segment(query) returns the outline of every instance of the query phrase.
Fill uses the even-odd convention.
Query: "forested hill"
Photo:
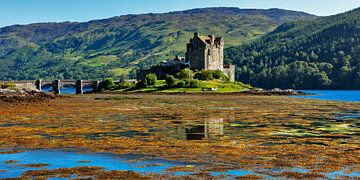
[[[317,17],[304,13],[277,9],[261,10],[230,8],[206,8],[160,14],[126,15],[103,20],[99,20],[82,23],[73,23],[69,22],[59,23],[45,23],[11,26],[0,29],[0,80],[45,79],[77,79],[100,78],[108,76],[134,75],[134,68],[146,68],[163,60],[171,59],[176,55],[184,55],[186,44],[196,30],[202,34],[214,34],[225,37],[226,47],[238,45],[261,36],[265,33],[270,32],[285,22],[303,20],[312,20]]]
[[[303,89],[360,89],[360,8],[343,14],[321,18],[311,22],[293,22],[284,24],[280,26],[275,30],[262,38],[251,43],[228,49],[226,52],[227,61],[231,61],[237,65],[237,79],[249,83],[255,86],[271,88],[275,87]]]

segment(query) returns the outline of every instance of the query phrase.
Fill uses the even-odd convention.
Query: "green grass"
[[[124,75],[130,74],[129,73],[131,69],[123,68],[114,68],[116,69],[112,69],[111,72],[114,73],[115,76],[119,76]]]
[[[98,56],[96,57],[91,59],[87,59],[80,62],[79,64],[83,65],[94,66],[100,66],[110,64],[112,62],[119,60],[119,58],[117,56],[113,55],[110,55],[106,56]]]
[[[115,91],[117,92],[135,92],[133,93],[142,92],[150,92],[171,93],[182,92],[191,93],[210,92],[219,93],[223,93],[242,92],[251,89],[252,89],[252,87],[243,83],[239,82],[226,82],[218,80],[205,81],[201,81],[201,83],[200,87],[196,88],[171,88],[167,87],[165,81],[163,80],[158,80],[156,84],[154,86],[145,88],[137,89],[132,88],[119,90]],[[216,88],[216,90],[214,91],[203,91],[203,89],[208,89],[211,88]]]

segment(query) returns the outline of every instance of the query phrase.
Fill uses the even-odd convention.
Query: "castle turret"
[[[215,43],[215,37],[216,39],[215,35],[211,35],[207,36],[210,38],[210,43],[211,41],[210,45],[214,45]]]
[[[197,32],[195,32],[194,35],[194,37],[199,37],[199,33]]]

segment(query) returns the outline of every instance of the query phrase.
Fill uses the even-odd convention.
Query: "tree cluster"
[[[241,81],[260,87],[271,88],[277,87],[284,88],[309,89],[360,89],[360,9],[340,15],[321,19],[314,22],[288,23],[281,26],[272,33],[252,43],[237,47],[231,48],[226,51],[226,61],[233,63],[237,65],[236,78]]]

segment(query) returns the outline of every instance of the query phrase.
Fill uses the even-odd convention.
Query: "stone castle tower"
[[[222,70],[233,82],[235,79],[235,65],[224,65],[224,39],[221,37],[215,37],[215,35],[204,36],[200,36],[199,33],[194,33],[194,37],[191,39],[189,44],[187,44],[186,60],[189,64],[192,69],[205,70]]]
[[[217,37],[214,35],[204,36],[200,36],[199,33],[194,33],[194,36],[187,45],[187,50],[185,58],[177,56],[174,60],[166,61],[161,62],[159,65],[147,70],[142,70],[138,71],[137,77],[140,81],[146,74],[150,73],[154,73],[161,79],[165,78],[166,74],[170,74],[174,75],[178,72],[185,68],[190,67],[191,69],[204,70],[220,70],[229,77],[231,81],[235,81],[235,65],[224,65],[224,39],[221,37]]]
[[[215,37],[214,35],[204,36],[200,36],[199,33],[194,33],[194,37],[191,39],[189,44],[187,44],[186,60],[190,63],[190,67],[196,69],[203,70],[201,69],[208,70],[223,70],[224,48],[224,42],[223,38],[219,37]]]

